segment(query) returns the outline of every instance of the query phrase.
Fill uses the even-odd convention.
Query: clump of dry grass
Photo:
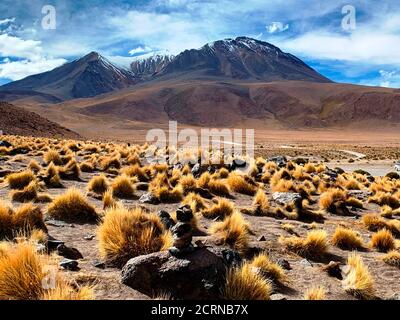
[[[259,189],[254,197],[253,201],[253,205],[257,207],[258,210],[255,210],[263,213],[267,213],[270,207],[269,201],[267,196],[264,191],[265,190]]]
[[[10,196],[12,200],[12,201],[21,202],[27,202],[34,201],[38,196],[38,186],[36,181],[32,181],[22,190],[13,190],[10,192]]]
[[[208,187],[209,191],[218,196],[222,196],[229,197],[230,195],[230,191],[226,181],[222,180],[211,179],[208,184]]]
[[[230,189],[235,192],[239,193],[253,196],[256,192],[257,191],[257,187],[246,180],[245,177],[233,172],[232,171],[227,179],[227,183]]]
[[[328,211],[332,211],[334,210],[333,205],[336,203],[340,202],[344,203],[346,201],[347,197],[346,192],[342,190],[338,189],[328,189],[328,190],[324,192],[321,194],[319,202],[321,209],[324,209]]]
[[[316,257],[323,256],[326,252],[328,247],[327,234],[324,230],[313,230],[308,233],[306,238],[294,237],[284,238],[286,237],[281,237],[279,240],[280,243],[285,246],[287,250],[294,252],[302,256],[311,257],[311,258]]]
[[[198,212],[206,208],[206,206],[202,197],[199,195],[195,193],[190,193],[182,200],[182,204],[185,205],[189,205],[193,212]]]
[[[228,271],[226,278],[225,289],[224,287],[223,297],[228,300],[269,300],[272,292],[272,288],[271,284],[260,275],[251,265],[246,263],[241,266],[242,267],[232,269]]]
[[[187,174],[189,175],[182,176],[179,180],[179,184],[185,194],[189,193],[195,190],[196,188],[197,181],[196,180],[192,174]]]
[[[74,188],[71,188],[63,194],[55,198],[52,202],[48,207],[47,213],[50,217],[66,221],[77,222],[93,222],[98,221],[99,217],[95,209],[82,194],[79,190]]]
[[[384,255],[382,258],[383,261],[387,264],[395,267],[400,268],[400,252],[392,250]]]
[[[392,232],[396,236],[400,235],[400,221],[396,220],[391,220],[387,221],[382,217],[376,214],[367,214],[362,217],[362,221],[367,228],[371,231],[377,231],[382,229],[386,229]]]
[[[103,195],[102,201],[103,203],[103,209],[107,209],[109,208],[116,207],[117,206],[117,202],[114,198],[112,189],[108,189]]]
[[[64,167],[60,167],[59,169],[59,173],[60,177],[64,179],[75,180],[79,180],[81,175],[81,171],[79,166],[76,160],[75,159],[71,159]]]
[[[348,258],[347,263],[349,270],[346,276],[342,281],[343,289],[348,293],[358,298],[363,299],[369,299],[373,298],[374,292],[374,282],[372,277],[369,272],[368,268],[364,264],[361,257],[355,253],[351,253]]]
[[[109,189],[109,185],[107,177],[103,175],[99,175],[92,178],[89,182],[87,187],[88,191],[93,192],[99,194],[103,194]]]
[[[35,180],[36,180],[36,178],[33,172],[29,170],[28,170],[17,173],[14,173],[10,174],[6,177],[6,181],[11,189],[22,189],[26,187],[30,183]]]
[[[99,248],[101,256],[106,260],[108,264],[119,267],[122,267],[130,258],[150,253],[167,249],[172,245],[172,236],[170,232],[166,231],[158,216],[146,213],[140,208],[129,210],[120,206],[106,210],[104,219],[98,230]]]
[[[6,206],[2,203],[0,203],[0,239],[12,239],[17,235],[22,233],[28,235],[34,230],[42,230],[46,232],[48,231],[44,222],[44,217],[42,212],[40,208],[30,203],[24,205],[20,207],[15,210]]]
[[[314,287],[307,290],[304,296],[304,300],[325,300],[326,296],[326,291],[324,287],[320,286],[316,287]]]
[[[228,245],[236,250],[240,252],[245,252],[248,246],[248,233],[249,227],[242,215],[236,211],[230,215],[226,217],[223,221],[213,223],[210,228],[211,233],[217,238],[220,244],[224,244]]]
[[[121,171],[122,174],[125,174],[131,177],[137,177],[139,181],[144,182],[145,182],[149,181],[149,177],[145,169],[138,164],[131,165],[133,166],[123,168]]]
[[[212,206],[209,208],[202,210],[202,214],[205,218],[212,219],[219,217],[221,219],[227,216],[229,216],[233,213],[235,208],[233,203],[230,201],[226,199],[222,198],[217,198],[217,203]]]
[[[258,256],[254,257],[252,261],[250,263],[251,266],[259,269],[260,274],[264,277],[268,278],[274,282],[277,283],[284,283],[286,280],[286,276],[284,271],[281,266],[271,261],[269,257],[265,254],[259,254]]]
[[[158,173],[155,177],[150,183],[149,187],[149,191],[156,197],[157,197],[160,202],[178,202],[182,200],[183,196],[183,191],[182,186],[178,184],[176,187],[172,187],[168,178],[167,174],[165,173]]]
[[[120,158],[117,156],[108,156],[110,157],[105,157],[100,160],[100,166],[103,171],[106,171],[113,168],[116,169],[120,169],[121,167]]]
[[[391,194],[386,192],[380,191],[373,195],[375,196],[369,197],[368,202],[373,203],[375,203],[381,206],[386,205],[390,206],[391,208],[396,209],[400,207],[400,201],[398,198]]]
[[[79,165],[79,169],[83,172],[93,172],[95,168],[95,167],[91,162],[85,161],[87,162],[84,162]]]
[[[165,203],[173,203],[181,201],[183,197],[183,192],[179,185],[173,188],[169,188],[166,186],[159,187],[153,190],[153,194],[157,197],[160,202]]]
[[[371,242],[371,246],[379,251],[383,252],[387,252],[391,250],[395,249],[395,240],[393,237],[391,232],[385,229],[383,229],[372,235]]]
[[[64,185],[62,185],[58,167],[55,166],[54,163],[50,163],[50,164],[45,171],[40,176],[41,179],[45,182],[46,186],[56,188],[62,187]]]
[[[33,161],[32,159],[28,165],[28,169],[35,173],[39,172],[42,168],[40,164],[35,160],[33,158]]]
[[[0,257],[0,300],[86,300],[93,299],[93,290],[89,287],[73,288],[62,276],[57,270],[56,266],[51,266],[49,259],[42,256],[37,253],[34,246],[28,243],[23,242],[13,246],[9,246]]]
[[[332,237],[331,243],[334,245],[339,247],[343,249],[351,250],[358,249],[362,249],[363,247],[363,243],[361,237],[353,230],[346,228],[341,227],[337,227]]]
[[[363,202],[360,200],[353,197],[347,198],[345,202],[346,206],[349,206],[362,209],[363,207]]]
[[[113,182],[112,183],[111,187],[113,191],[113,196],[120,198],[128,198],[128,199],[133,197],[135,192],[135,188],[131,180],[127,175],[123,174],[115,178]]]
[[[44,157],[43,157],[46,164],[54,163],[56,165],[62,165],[63,163],[62,159],[58,151],[53,149],[51,149],[44,154]]]

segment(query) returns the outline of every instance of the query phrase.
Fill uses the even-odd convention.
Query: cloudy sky
[[[127,65],[133,58],[160,52],[175,54],[187,48],[198,48],[210,41],[241,36],[249,36],[275,44],[283,50],[295,54],[320,72],[335,81],[400,88],[400,2],[393,0],[334,1],[330,0],[137,0],[87,0],[83,1],[65,0],[0,0],[0,84],[19,79],[29,75],[49,70],[92,51],[97,51],[120,65]],[[48,19],[48,5],[55,7],[55,29],[48,29],[52,21]]]

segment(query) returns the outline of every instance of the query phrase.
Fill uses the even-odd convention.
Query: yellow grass
[[[262,276],[265,277],[269,278],[271,280],[276,283],[281,283],[285,282],[286,278],[286,276],[284,270],[277,264],[271,261],[269,257],[265,254],[259,254],[258,256],[254,257],[252,261],[250,263],[252,267],[258,268]]]
[[[213,219],[218,217],[223,218],[232,214],[234,210],[234,204],[230,201],[226,199],[222,198],[217,198],[217,203],[212,206],[209,208],[205,209],[201,212],[204,217],[209,219]]]
[[[108,209],[105,214],[104,220],[99,227],[97,232],[99,241],[99,248],[101,256],[106,260],[108,264],[121,267],[131,258],[142,255],[166,249],[172,245],[172,236],[169,232],[165,230],[163,225],[157,215],[145,213],[141,208],[130,210],[120,206],[114,208]]]
[[[202,197],[199,195],[195,193],[190,193],[182,200],[182,204],[185,205],[189,205],[193,212],[198,212],[203,209],[207,207],[206,206]]]
[[[269,300],[272,290],[271,284],[266,280],[249,264],[245,264],[238,268],[232,269],[228,271],[226,278],[226,282],[225,287],[223,294],[224,298],[228,300]]]
[[[22,172],[9,174],[6,178],[6,181],[11,189],[21,189],[25,188],[28,184],[36,179],[36,178],[33,172],[29,170],[27,170]]]
[[[21,206],[15,210],[4,205],[4,203],[0,203],[0,239],[12,239],[19,234],[24,234],[29,235],[32,231],[36,229],[41,230],[48,232],[44,222],[44,217],[42,212],[40,208],[30,203]]]
[[[307,234],[306,238],[294,237],[284,238],[286,237],[281,237],[279,240],[280,243],[285,246],[287,250],[294,252],[302,256],[311,257],[316,257],[324,255],[327,251],[328,245],[327,237],[327,233],[323,230],[313,230]]]
[[[113,195],[114,197],[123,198],[129,198],[133,197],[135,192],[135,188],[131,181],[131,179],[126,175],[124,174],[117,177],[116,177],[112,183],[111,187],[113,191]]]
[[[326,296],[326,291],[324,287],[320,286],[316,287],[314,287],[307,290],[304,296],[304,300],[325,300]]]
[[[345,202],[347,197],[345,192],[339,189],[329,189],[321,194],[319,202],[321,208],[327,210],[333,204],[337,202]]]
[[[56,165],[62,165],[63,163],[63,162],[59,153],[59,152],[53,149],[48,151],[44,154],[44,157],[43,157],[46,164],[50,164],[52,162]]]
[[[263,189],[259,189],[256,194],[253,200],[253,205],[259,207],[263,212],[267,212],[269,210],[270,206],[268,198],[266,194]]]
[[[245,221],[243,217],[239,212],[235,211],[235,212],[228,216],[222,221],[213,223],[210,228],[211,233],[217,237],[221,244],[225,244],[231,247],[240,252],[245,252],[248,246],[248,232],[249,226]]]
[[[393,237],[391,232],[385,229],[381,229],[383,230],[380,230],[376,233],[372,235],[371,242],[371,246],[379,251],[383,252],[387,252],[391,250],[395,249],[395,240]]]
[[[13,246],[9,246],[3,255],[0,255],[0,300],[86,300],[94,298],[92,289],[88,287],[84,287],[75,289],[67,282],[57,270],[57,266],[51,266],[49,260],[42,256],[36,253],[35,249],[32,245],[23,242]]]
[[[382,259],[386,264],[399,268],[400,268],[400,252],[392,250],[383,256]]]
[[[53,200],[48,207],[47,213],[51,218],[63,220],[73,222],[93,222],[97,221],[99,217],[95,209],[82,194],[79,190],[74,188],[69,188],[64,194],[60,195]]]
[[[360,299],[369,299],[373,298],[374,292],[374,282],[372,277],[369,272],[368,267],[363,264],[362,258],[358,255],[353,253],[348,256],[347,264],[349,267],[349,271],[345,278],[342,280],[342,284],[345,291],[350,294]]]
[[[229,186],[230,189],[235,192],[239,193],[253,196],[256,192],[257,191],[257,187],[250,183],[242,176],[236,173],[230,173],[229,177],[227,178],[227,182]]]
[[[334,245],[339,247],[343,249],[351,250],[358,249],[362,249],[363,247],[363,243],[361,238],[357,232],[353,231],[353,230],[341,227],[337,227],[332,237],[331,243]]]
[[[92,178],[89,182],[87,187],[88,191],[90,191],[99,194],[103,194],[109,189],[109,185],[107,177],[103,175],[99,175]]]

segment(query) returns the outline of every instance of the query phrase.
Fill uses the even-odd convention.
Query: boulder
[[[176,217],[178,221],[183,222],[189,222],[194,218],[192,210],[189,205],[185,205],[180,207],[176,210]]]
[[[201,167],[199,163],[196,163],[192,168],[191,172],[195,177],[200,175],[201,173]]]
[[[370,195],[372,195],[372,192],[368,190],[348,190],[347,193],[350,196],[348,197],[353,197],[358,199],[361,200],[367,200]]]
[[[276,263],[284,269],[286,270],[290,270],[293,268],[289,265],[291,264],[286,260],[282,258],[279,258]]]
[[[229,170],[233,171],[234,170],[238,169],[239,168],[246,168],[247,166],[247,162],[241,159],[234,159],[230,165],[229,166]]]
[[[149,204],[159,204],[159,201],[157,197],[150,192],[144,194],[140,197],[139,202]]]
[[[0,147],[4,147],[8,148],[12,147],[12,144],[7,141],[3,140],[1,141],[0,142]]]
[[[147,295],[151,296],[159,292],[168,292],[173,298],[180,299],[216,299],[221,298],[221,294],[225,281],[225,275],[227,268],[239,263],[240,258],[238,254],[229,249],[204,247],[202,248],[196,247],[194,251],[180,258],[171,255],[168,251],[158,252],[136,257],[129,260],[122,270],[122,283],[129,286],[134,289]]]
[[[273,156],[275,157],[271,157],[266,160],[269,162],[275,162],[278,166],[279,167],[285,167],[287,163],[288,162],[286,157],[284,156]]]
[[[57,254],[66,258],[74,260],[81,259],[83,258],[82,254],[75,248],[68,247],[64,244],[61,244],[57,246]]]
[[[159,210],[157,213],[161,221],[164,225],[167,228],[165,229],[169,229],[171,228],[175,225],[175,221],[173,220],[168,212],[163,210]]]
[[[195,188],[193,191],[198,194],[202,197],[206,199],[212,199],[213,197],[213,196],[207,189],[201,188]]]
[[[149,186],[150,185],[146,182],[139,182],[135,184],[136,189],[142,191],[147,191]]]
[[[68,259],[64,259],[59,263],[60,267],[64,268],[64,269],[72,271],[76,271],[79,270],[78,266],[78,262],[75,260]]]
[[[289,204],[296,203],[302,200],[302,198],[299,193],[287,192],[274,192],[272,195],[272,199],[276,202],[281,205],[285,205]]]

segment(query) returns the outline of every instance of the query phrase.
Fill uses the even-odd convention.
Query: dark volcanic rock
[[[82,259],[83,257],[81,253],[75,248],[68,247],[63,244],[61,244],[57,246],[57,254],[64,257],[68,259],[74,259],[72,260]]]
[[[169,213],[163,210],[159,210],[157,213],[157,214],[160,218],[161,221],[167,229],[168,229],[172,228],[175,224],[174,220],[171,217]]]
[[[79,270],[78,266],[78,262],[75,260],[68,259],[64,259],[59,263],[60,267],[64,268],[64,269],[72,271],[76,271]]]
[[[159,202],[159,201],[156,196],[149,192],[144,194],[140,197],[139,202],[143,203],[152,204],[158,204]]]
[[[174,298],[181,299],[219,299],[223,288],[226,268],[233,265],[225,258],[228,256],[232,258],[236,256],[235,254],[228,254],[227,251],[219,248],[196,248],[193,252],[186,255],[182,258],[178,258],[165,251],[136,257],[128,261],[122,270],[122,283],[123,283],[138,291],[151,296],[159,292],[169,292]]]
[[[287,158],[284,156],[274,156],[276,157],[271,157],[267,159],[270,162],[274,162],[280,167],[285,167],[287,163]]]
[[[178,221],[183,222],[190,222],[193,218],[193,213],[189,205],[185,205],[180,207],[176,210],[176,217]]]

